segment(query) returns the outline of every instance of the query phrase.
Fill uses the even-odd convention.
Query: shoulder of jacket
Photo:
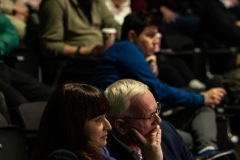
[[[71,151],[64,149],[58,149],[60,150],[56,150],[51,153],[50,154],[48,157],[50,159],[53,157],[57,159],[68,158],[72,160],[79,160],[79,159],[76,154],[75,154]]]

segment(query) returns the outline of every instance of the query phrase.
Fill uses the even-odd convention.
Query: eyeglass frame
[[[146,118],[141,118],[127,117],[122,117],[120,118],[127,119],[136,119],[137,121],[137,119],[146,121],[149,120],[149,121],[154,117],[153,121],[152,122],[155,120],[156,114],[159,114],[161,110],[161,103],[157,102],[155,103],[157,103],[157,107],[155,112],[150,115],[150,117]]]

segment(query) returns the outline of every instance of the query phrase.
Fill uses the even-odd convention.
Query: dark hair
[[[130,30],[134,30],[138,36],[146,27],[151,26],[157,26],[157,28],[160,24],[160,22],[152,13],[145,11],[138,11],[130,14],[125,17],[124,22],[122,26],[121,35],[121,40],[127,40],[128,33]]]
[[[34,154],[33,155],[33,160],[39,160],[45,157],[50,153],[55,150],[60,149],[66,149],[71,151],[75,153],[79,158],[86,159],[102,159],[102,155],[100,153],[98,145],[96,142],[92,142],[89,138],[85,133],[83,129],[86,121],[88,120],[104,114],[109,111],[109,105],[108,101],[102,92],[96,88],[92,86],[86,84],[74,83],[68,83],[60,86],[54,91],[48,102],[43,114],[38,131],[37,141]]]

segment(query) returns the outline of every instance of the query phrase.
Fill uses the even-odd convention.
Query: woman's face
[[[86,136],[87,134],[90,138],[92,140],[98,143],[101,148],[107,144],[107,132],[111,130],[112,128],[108,120],[106,119],[105,114],[89,120],[85,123],[84,131],[85,129]]]

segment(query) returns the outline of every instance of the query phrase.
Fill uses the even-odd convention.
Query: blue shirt
[[[116,43],[108,49],[107,49],[102,58],[96,70],[94,78],[95,83],[100,89],[104,90],[111,84],[121,79],[125,79],[127,78],[137,80],[147,85],[157,101],[171,105],[178,106],[186,106],[184,107],[193,106],[200,106],[204,105],[204,99],[203,95],[193,92],[187,92],[183,90],[172,87],[164,83],[157,77],[153,74],[149,65],[146,60],[146,58],[141,50],[134,44],[128,41],[124,41]]]

